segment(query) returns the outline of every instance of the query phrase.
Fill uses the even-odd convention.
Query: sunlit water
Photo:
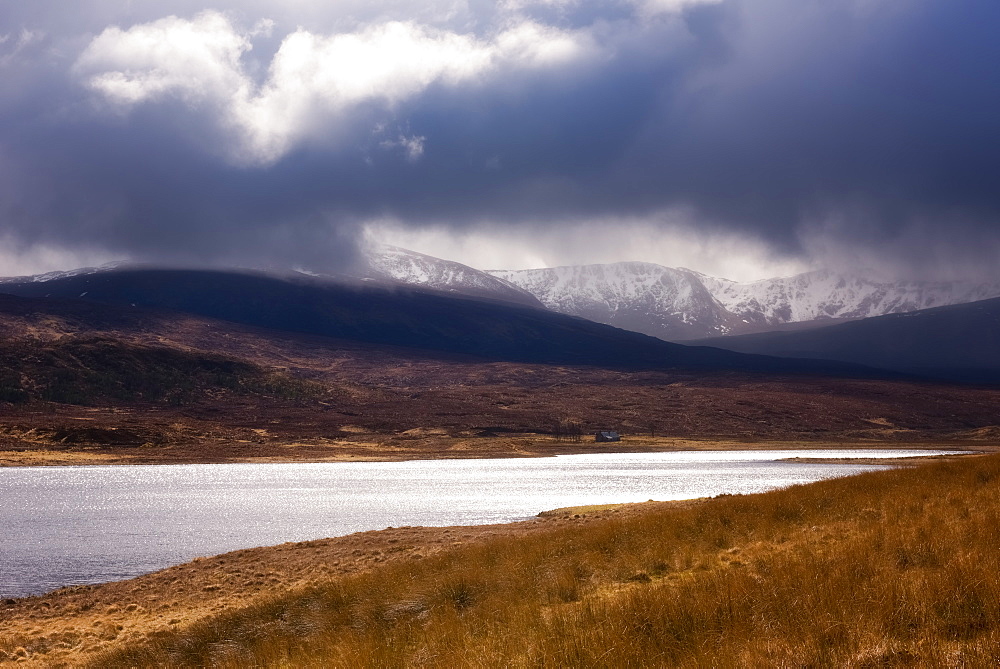
[[[256,546],[342,535],[359,531],[409,525],[437,526],[499,523],[528,518],[546,509],[600,503],[685,499],[723,494],[746,494],[881,468],[869,465],[788,463],[779,460],[792,457],[887,457],[929,454],[925,451],[752,451],[569,455],[549,458],[411,461],[390,463],[252,464],[0,468],[0,597],[38,594],[65,585],[123,579],[202,556]]]

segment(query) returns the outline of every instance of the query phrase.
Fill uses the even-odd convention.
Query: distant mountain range
[[[640,262],[481,272],[461,265],[462,272],[437,270],[437,259],[399,249],[383,249],[372,253],[373,263],[394,268],[385,274],[402,283],[416,283],[459,292],[481,290],[488,285],[482,275],[504,281],[492,294],[498,299],[510,299],[510,286],[533,296],[548,309],[668,340],[764,355],[842,361],[946,380],[1000,382],[1000,298],[1000,282],[880,281],[822,271],[745,283],[716,278],[690,270]]]
[[[838,320],[852,320],[971,302],[1000,296],[1000,283],[894,281],[890,282],[843,276],[827,271],[816,271],[789,277],[742,283],[716,278],[689,270],[669,268],[649,263],[627,262],[610,264],[561,267],[545,269],[489,272],[531,293],[550,309],[630,329],[671,341],[681,341],[717,335],[730,335],[775,329],[793,323],[829,324]]]
[[[260,327],[498,360],[637,368],[763,371],[771,373],[870,374],[858,366],[875,367],[898,373],[964,381],[1000,382],[1000,299],[980,299],[1000,293],[1000,283],[880,282],[820,272],[742,284],[684,270],[637,262],[530,270],[489,272],[388,246],[369,253],[363,276],[318,276],[292,272],[164,270],[123,264],[0,280],[0,292],[29,297],[72,299],[181,311]],[[663,341],[669,337],[696,346],[680,346]]]
[[[974,302],[1000,296],[1000,281],[978,283],[957,281],[882,281],[821,271],[744,283],[712,277],[695,271],[643,262],[625,262],[525,270],[480,270],[458,263],[391,246],[376,246],[366,253],[362,267],[350,276],[316,277],[342,283],[363,280],[381,286],[409,286],[449,294],[550,310],[671,341],[687,341],[776,330],[804,329],[871,317]],[[128,266],[114,263],[105,266],[24,277],[0,278],[0,292],[5,284],[43,283]]]
[[[964,281],[885,281],[821,271],[744,283],[713,277],[686,268],[671,268],[647,262],[626,262],[521,270],[478,270],[468,266],[395,247],[381,246],[370,249],[366,256],[368,277],[455,293],[536,306],[672,341],[681,341],[783,329],[797,329],[1000,297],[1000,281],[979,283]]]

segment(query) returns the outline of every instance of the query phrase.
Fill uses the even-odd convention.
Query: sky
[[[745,281],[818,268],[913,278],[994,278],[1000,265],[1000,2],[983,0],[340,0],[334,4],[303,0],[77,0],[0,1],[0,275],[24,274],[124,259],[187,266],[240,266],[345,271],[371,242],[394,244],[487,269],[643,260]]]

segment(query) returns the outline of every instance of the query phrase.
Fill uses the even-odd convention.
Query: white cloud
[[[263,37],[270,37],[274,31],[275,25],[275,20],[268,18],[260,19],[254,26],[249,33],[250,38]]]
[[[404,154],[410,162],[416,162],[423,154],[426,137],[422,136],[406,136],[401,134],[394,140],[384,140],[379,143],[379,146],[384,149],[402,149]]]
[[[495,50],[499,57],[526,65],[543,67],[563,64],[574,61],[597,48],[586,32],[569,32],[529,21],[524,21],[499,34],[495,41]]]
[[[240,60],[243,53],[251,48],[249,37],[236,32],[227,18],[216,12],[203,12],[190,21],[172,16],[127,30],[115,26],[108,28],[93,40],[77,61],[75,68],[77,72],[86,73],[88,86],[102,94],[111,102],[125,107],[167,95],[177,95],[195,104],[216,98],[240,99],[249,95],[249,81],[241,71]]]
[[[405,22],[383,22],[352,33],[321,35],[300,28],[283,39],[270,64],[265,83],[256,86],[241,60],[252,47],[252,38],[274,27],[269,22],[260,22],[251,30],[241,32],[225,14],[207,10],[189,20],[172,16],[130,28],[110,27],[95,38],[77,60],[74,70],[91,89],[122,110],[170,96],[215,113],[218,124],[236,138],[226,152],[234,161],[246,164],[271,164],[304,140],[334,136],[337,128],[360,103],[373,102],[388,110],[437,83],[455,87],[505,69],[546,68],[581,58],[596,48],[583,32],[569,32],[523,20],[487,39]]]

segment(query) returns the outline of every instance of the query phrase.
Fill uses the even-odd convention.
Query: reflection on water
[[[927,451],[751,451],[573,455],[552,458],[418,461],[387,463],[251,464],[3,468],[0,473],[0,597],[34,595],[68,584],[103,582],[130,577],[202,556],[236,549],[348,534],[387,526],[481,524],[516,521],[552,508],[601,503],[695,498],[725,493],[745,494],[880,468],[871,465],[786,463],[777,460],[792,457],[892,457],[927,454]]]

